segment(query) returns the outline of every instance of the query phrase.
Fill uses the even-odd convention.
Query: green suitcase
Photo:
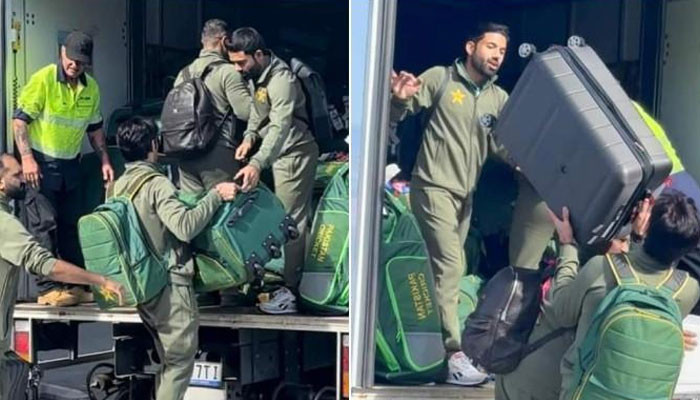
[[[261,286],[266,271],[266,267],[272,259],[282,257],[282,247],[288,240],[298,238],[299,232],[295,223],[285,212],[280,200],[263,184],[259,184],[256,188],[246,193],[240,193],[234,201],[225,203],[217,212],[208,226],[192,242],[197,267],[194,282],[195,290],[202,292],[218,290],[250,283]],[[185,204],[194,205],[197,199],[189,194],[180,193],[180,198]]]

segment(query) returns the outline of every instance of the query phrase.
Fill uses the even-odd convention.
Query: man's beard
[[[243,75],[245,79],[250,80],[256,81],[261,75],[263,70],[262,65],[256,62],[255,61],[255,65],[251,67],[249,71],[244,73]]]
[[[491,78],[496,75],[499,69],[493,70],[489,68],[487,59],[482,59],[475,57],[470,57],[470,62],[473,68],[481,74],[486,77]]]
[[[20,185],[12,187],[7,187],[5,191],[5,194],[9,197],[16,200],[22,200],[25,198],[26,194],[26,185],[23,181]]]

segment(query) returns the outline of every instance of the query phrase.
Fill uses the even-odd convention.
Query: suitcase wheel
[[[295,240],[299,238],[300,234],[299,230],[298,229],[295,225],[287,225],[286,229],[287,229],[288,236],[290,240]]]
[[[251,286],[255,289],[262,287],[263,279],[265,272],[263,264],[260,259],[254,251],[248,258],[245,263],[245,266],[249,273],[252,278],[251,281]]]
[[[585,41],[582,37],[575,35],[574,35],[568,38],[567,45],[570,48],[578,48],[583,47],[586,45]]]
[[[286,216],[284,220],[279,227],[283,233],[287,240],[295,240],[301,235],[296,224],[290,216]]]
[[[519,46],[518,51],[518,53],[521,58],[527,58],[531,56],[537,52],[536,48],[533,44],[529,43],[523,43]]]
[[[270,253],[272,258],[277,259],[281,257],[282,255],[281,248],[273,244],[271,244],[268,249]]]
[[[267,250],[268,254],[274,259],[282,257],[281,247],[281,243],[273,236],[269,235],[263,243],[263,247]]]

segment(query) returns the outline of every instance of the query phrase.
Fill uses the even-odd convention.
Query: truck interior
[[[92,35],[94,41],[93,64],[89,71],[96,79],[101,89],[101,106],[109,144],[113,144],[117,124],[132,115],[143,115],[158,119],[162,103],[179,71],[197,57],[200,50],[200,34],[203,23],[210,18],[224,19],[233,29],[251,25],[261,32],[273,52],[287,62],[293,57],[301,59],[323,77],[334,130],[334,139],[320,144],[321,152],[348,152],[348,62],[348,2],[319,0],[259,1],[192,0],[9,0],[2,3],[2,75],[2,130],[0,134],[0,151],[13,152],[11,119],[21,89],[33,73],[45,65],[56,62],[60,43],[67,33],[77,29]],[[343,391],[342,349],[344,340],[347,348],[348,318],[301,315],[288,318],[260,314],[249,308],[226,309],[215,307],[203,310],[199,362],[221,364],[220,384],[192,386],[186,395],[188,399],[308,398],[331,399],[347,397],[347,390]],[[148,369],[153,361],[150,340],[133,309],[122,309],[109,313],[103,312],[93,305],[70,309],[52,308],[24,302],[16,307],[15,316],[14,349],[36,366],[34,395],[50,395],[48,387],[58,390],[62,384],[91,398],[151,398],[134,396],[133,392],[150,393],[152,386],[138,386],[150,379]],[[89,392],[85,381],[90,379],[95,376],[108,375],[112,383]],[[86,140],[83,145],[84,157],[93,152]],[[130,390],[117,393],[114,383]],[[97,368],[105,361],[112,365],[105,370]]]
[[[351,381],[354,399],[468,399],[493,398],[492,385],[470,388],[446,385],[410,386],[390,384],[375,379],[374,370],[376,302],[382,199],[385,184],[393,176],[376,173],[397,160],[388,150],[390,142],[388,124],[389,78],[391,70],[404,70],[417,75],[434,65],[448,65],[463,54],[466,35],[477,23],[491,21],[508,25],[510,29],[509,47],[497,83],[507,91],[511,91],[528,61],[518,56],[518,45],[529,42],[542,51],[555,44],[566,45],[569,36],[578,35],[597,52],[631,98],[639,103],[663,125],[686,169],[697,180],[700,176],[700,158],[695,150],[700,143],[697,133],[698,117],[691,107],[698,102],[700,77],[695,70],[700,54],[694,46],[699,28],[692,18],[700,11],[700,1],[647,0],[497,0],[486,2],[475,0],[391,0],[386,2],[366,1],[352,8],[353,38],[363,41],[352,44],[352,105],[351,136],[354,149],[353,157],[351,209],[357,224],[353,227],[351,257],[353,267],[351,304],[352,310],[365,310],[361,316],[354,313],[351,321],[352,343]],[[513,183],[498,179],[489,181],[490,186],[507,187]],[[503,267],[507,260],[502,258],[495,262]],[[507,247],[501,247],[500,254],[507,254]],[[489,178],[485,168],[482,182]],[[473,218],[479,218],[476,204]]]

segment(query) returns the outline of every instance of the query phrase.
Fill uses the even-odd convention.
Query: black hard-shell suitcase
[[[636,110],[627,95],[594,50],[575,38],[569,47],[554,46],[544,52],[533,54],[494,127],[495,139],[505,146],[512,158],[552,210],[559,215],[563,206],[569,207],[576,238],[579,244],[595,244],[612,238],[622,225],[626,224],[637,201],[660,186],[671,171],[672,165],[661,146]],[[525,56],[534,52],[534,46],[522,45],[520,55]]]

